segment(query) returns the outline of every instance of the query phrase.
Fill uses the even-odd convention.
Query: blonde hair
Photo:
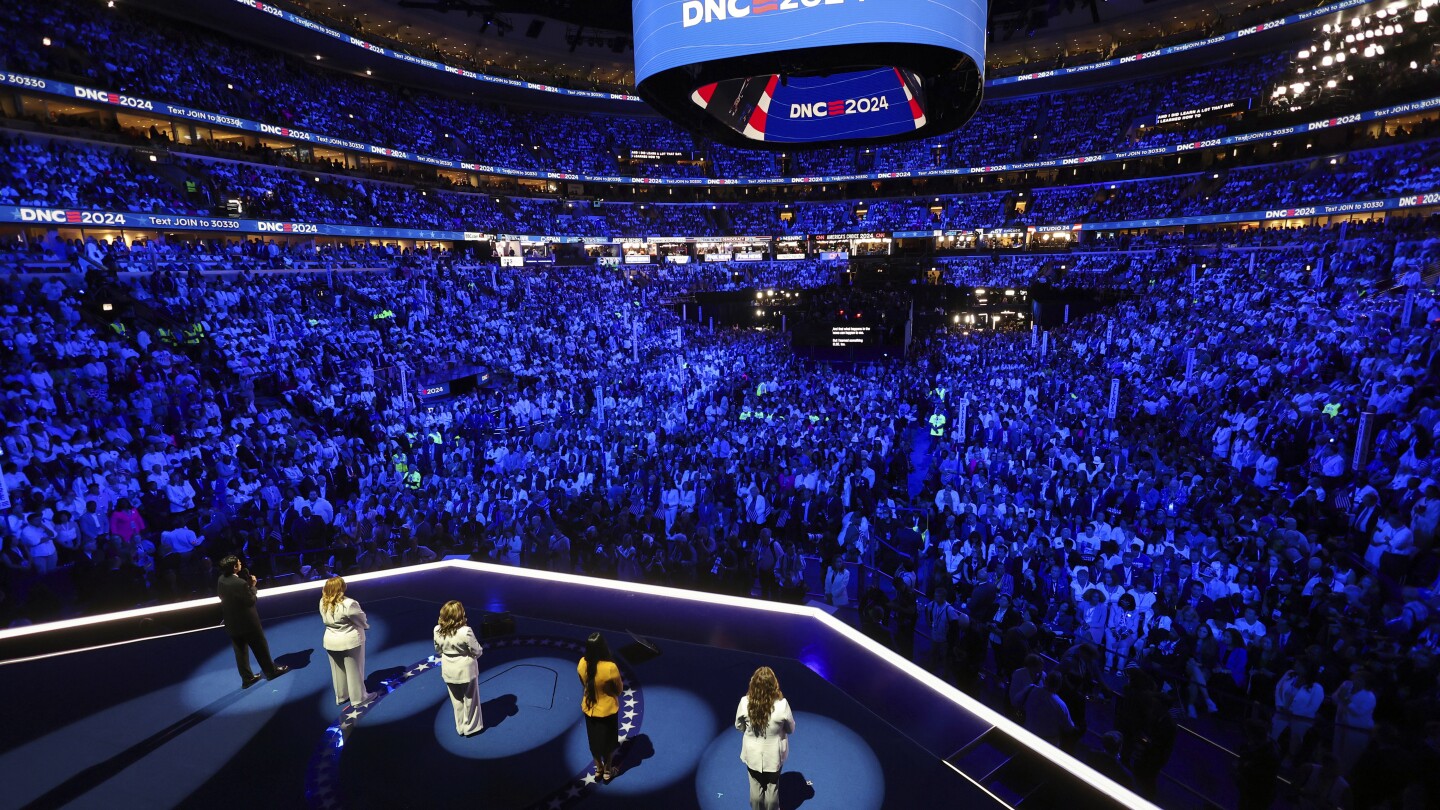
[[[771,716],[774,704],[783,698],[775,673],[767,666],[761,666],[753,674],[749,682],[747,711],[749,730],[758,735],[764,735]]]
[[[447,637],[452,635],[467,625],[467,621],[464,607],[459,601],[451,600],[441,607],[438,623],[440,636]]]
[[[327,616],[333,614],[339,607],[345,597],[346,585],[344,579],[338,576],[334,576],[327,580],[323,587],[320,608],[321,612]]]

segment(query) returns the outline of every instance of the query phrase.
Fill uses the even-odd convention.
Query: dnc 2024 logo
[[[687,0],[681,4],[683,27],[688,28],[696,25],[780,11],[793,11],[828,6],[844,5],[848,0]],[[853,0],[860,3],[865,0]]]

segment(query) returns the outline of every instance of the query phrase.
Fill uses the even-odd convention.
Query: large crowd
[[[907,146],[820,148],[777,157],[697,141],[674,125],[654,117],[580,114],[506,107],[406,88],[325,69],[323,62],[282,55],[161,18],[139,9],[87,0],[28,5],[0,22],[0,31],[11,44],[3,58],[5,69],[41,77],[78,77],[102,89],[431,156],[462,160],[524,171],[543,170],[611,176],[778,176],[787,167],[789,176],[848,174],[858,171],[899,172],[1072,156],[1268,129],[1292,110],[1249,102],[1293,81],[1286,55],[1272,54],[1101,87],[986,102],[964,129]],[[1431,86],[1437,66],[1428,48],[1437,22],[1417,23],[1389,39],[1389,59],[1352,59],[1339,79],[1367,89],[1367,105],[1410,100]],[[1237,110],[1219,121],[1200,118],[1148,132],[1157,114],[1174,113],[1235,101]],[[1337,90],[1304,103],[1309,114],[1317,116],[1356,103],[1349,93]],[[629,157],[633,149],[680,153],[696,161],[634,163]]]
[[[3,287],[5,484],[15,505],[4,522],[4,612],[11,623],[117,608],[204,592],[219,554],[240,553],[271,583],[412,564],[452,556],[782,599],[820,593],[869,633],[965,686],[993,667],[1035,732],[1073,746],[1092,693],[1119,687],[1125,766],[1149,792],[1165,753],[1134,743],[1201,714],[1265,727],[1247,743],[1262,752],[1279,740],[1273,769],[1332,766],[1374,800],[1401,790],[1386,762],[1433,717],[1440,624],[1434,541],[1440,506],[1429,438],[1440,410],[1428,381],[1439,302],[1417,271],[1440,258],[1434,220],[1404,220],[1287,232],[1284,248],[1198,242],[1056,257],[1023,255],[946,265],[947,282],[1128,290],[1133,299],[1049,330],[1042,347],[1030,330],[956,329],[925,337],[907,360],[843,369],[798,360],[774,332],[690,327],[645,290],[706,289],[700,266],[656,264],[645,269],[494,268],[437,250],[307,258],[330,269],[347,259],[379,270],[276,273],[264,248],[173,249],[163,267],[124,283],[118,319],[97,317],[80,285],[59,276],[18,277]],[[417,398],[419,382],[475,376],[475,390],[432,402]],[[1368,444],[1357,453],[1361,413],[1370,412]],[[1273,772],[1240,788],[1274,790]],[[1108,416],[1111,380],[1121,383],[1114,419]],[[1042,678],[1030,654],[1056,658]],[[1399,284],[1414,300],[1375,293]]]
[[[17,135],[0,139],[7,167],[0,175],[0,203],[40,206],[79,206],[129,212],[235,214],[251,218],[323,223],[570,236],[809,236],[825,234],[1008,227],[1103,222],[1261,210],[1274,207],[1379,198],[1432,191],[1440,184],[1440,169],[1426,161],[1435,141],[1423,140],[1265,165],[1115,182],[1052,186],[1013,191],[896,199],[754,203],[635,203],[468,193],[223,159],[170,157],[161,165],[140,151],[69,140],[28,138]]]
[[[1440,796],[1440,463],[1436,459],[1440,217],[1398,214],[1320,226],[1079,235],[1075,247],[924,257],[931,280],[1025,309],[1026,319],[913,321],[905,351],[881,362],[828,365],[799,357],[775,322],[701,324],[695,294],[756,290],[759,301],[800,289],[825,317],[852,302],[926,314],[921,284],[858,290],[843,260],[761,260],[668,262],[505,265],[463,248],[162,237],[8,240],[1,249],[0,379],[1,473],[10,508],[0,512],[0,625],[16,625],[184,599],[213,589],[216,559],[237,553],[267,585],[462,558],[786,601],[822,600],[869,636],[999,705],[1043,738],[1078,751],[1102,699],[1115,705],[1094,760],[1104,772],[1154,798],[1182,724],[1218,736],[1240,752],[1234,785],[1242,807],[1268,807],[1283,776],[1307,808],[1432,807]],[[1403,139],[1259,166],[1214,165],[1169,176],[898,199],[661,204],[469,193],[239,160],[145,152],[68,139],[4,136],[0,204],[186,213],[231,210],[259,219],[578,236],[790,236],[904,230],[989,229],[1207,214],[1430,191],[1440,178],[1423,121]],[[757,156],[700,144],[661,122],[494,108],[346,77],[127,11],[71,2],[27,5],[5,20],[8,70],[62,73],[138,95],[173,93],[189,104],[411,149],[531,168],[621,172],[635,146],[706,158],[644,168],[653,173],[896,170],[1083,152],[1227,131],[1234,121],[1149,131],[1136,111],[1176,110],[1236,93],[1259,97],[1288,66],[1270,56],[1173,77],[994,103],[961,133],[907,146]],[[1374,59],[1353,69],[1397,94],[1415,89]],[[159,61],[178,46],[193,58]]]

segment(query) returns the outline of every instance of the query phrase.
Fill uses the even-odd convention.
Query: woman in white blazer
[[[320,603],[320,614],[325,626],[322,646],[328,654],[337,705],[369,703],[376,695],[365,690],[365,640],[368,623],[365,613],[356,600],[345,596],[346,584],[341,577],[333,577],[325,582]]]
[[[740,758],[748,769],[751,810],[777,810],[779,806],[779,775],[788,756],[788,736],[795,730],[795,721],[791,710],[779,687],[775,674],[771,668],[762,666],[755,671],[750,680],[748,693],[741,699],[736,712],[735,727],[743,733]]]
[[[442,680],[447,684],[450,699],[454,712],[457,732],[462,736],[469,736],[483,730],[478,683],[478,658],[483,651],[473,630],[468,626],[464,608],[460,602],[451,600],[442,607],[434,634],[435,650],[440,659]]]

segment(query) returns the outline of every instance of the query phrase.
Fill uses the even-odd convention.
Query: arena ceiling
[[[592,83],[630,86],[633,70],[630,36],[632,23],[631,0],[301,0],[295,3],[316,18],[334,21],[414,47],[421,47],[536,76],[559,73],[586,77]],[[1203,30],[1227,17],[1256,14],[1260,20],[1282,15],[1288,9],[1311,5],[1307,0],[1283,0],[1257,8],[1253,0],[1062,0],[990,0],[991,28],[988,63],[994,67],[1104,49],[1123,41],[1155,41],[1184,32]]]

